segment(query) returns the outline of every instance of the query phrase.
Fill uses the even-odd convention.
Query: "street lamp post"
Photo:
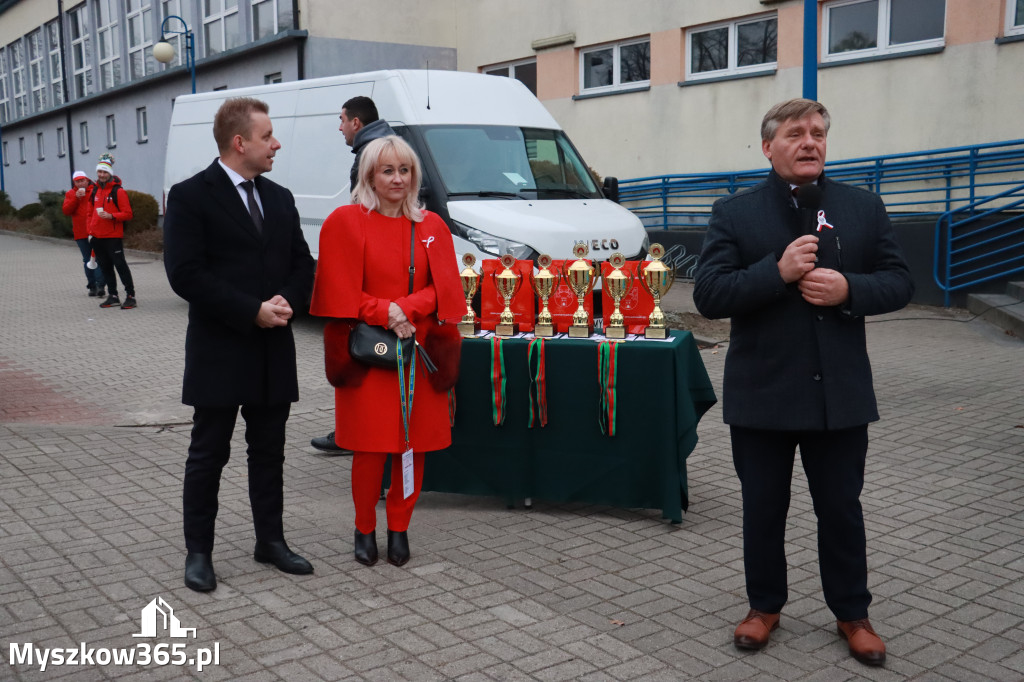
[[[166,39],[168,35],[184,35],[185,39],[186,64],[190,71],[192,94],[196,93],[195,74],[195,58],[194,35],[183,18],[176,15],[170,15],[163,20],[161,27],[161,40],[153,46],[153,55],[156,60],[166,64],[172,61],[175,56],[175,49]],[[183,30],[166,30],[167,22],[172,19],[176,19],[183,25]]]

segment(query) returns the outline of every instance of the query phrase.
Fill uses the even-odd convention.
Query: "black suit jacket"
[[[815,232],[819,238],[819,266],[841,271],[849,283],[850,299],[843,307],[822,308],[805,302],[794,284],[785,284],[776,265],[787,245],[806,231],[805,215],[793,205],[789,184],[772,172],[765,181],[750,189],[716,201],[695,277],[694,301],[699,311],[709,318],[731,318],[731,333],[724,375],[723,410],[725,423],[750,428],[785,430],[833,430],[862,425],[878,419],[865,335],[864,316],[898,310],[908,303],[914,290],[911,277],[881,199],[871,192],[822,178],[822,209],[833,228]]]
[[[300,228],[299,218],[291,191],[259,175],[254,181],[262,203],[264,218],[262,234],[258,233],[240,195],[216,160],[207,169],[170,188],[164,222],[164,262],[171,288],[189,303],[189,322],[186,340],[183,403],[198,406],[226,406],[248,404],[280,404],[298,400],[295,349],[291,326],[262,329],[254,323],[262,302],[280,293],[297,312],[306,308],[312,285],[314,263]]]

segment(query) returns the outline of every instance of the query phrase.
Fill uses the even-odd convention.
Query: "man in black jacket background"
[[[868,423],[878,419],[865,337],[864,316],[898,310],[909,302],[913,292],[912,280],[880,197],[867,191],[828,180],[823,172],[830,117],[824,105],[799,98],[772,107],[762,120],[762,149],[773,169],[764,183],[715,202],[695,280],[694,301],[699,311],[709,318],[731,318],[731,333],[724,374],[723,416],[730,428],[734,464],[742,487],[744,562],[750,612],[735,630],[734,644],[746,650],[765,647],[788,597],[784,541],[795,449],[799,447],[818,523],[819,560],[825,599],[854,658],[868,665],[883,665],[886,648],[869,623],[865,529],[860,501],[868,441]]]
[[[186,548],[185,585],[196,591],[210,591],[216,587],[212,556],[221,472],[230,457],[230,441],[239,409],[246,423],[249,489],[256,539],[254,558],[288,573],[305,574],[314,571],[310,563],[290,550],[283,537],[283,474],[285,427],[291,404],[299,399],[294,340],[290,324],[295,309],[306,306],[311,290],[314,264],[300,227],[292,192],[261,176],[271,170],[280,143],[275,139],[266,103],[248,98],[227,99],[217,112],[213,132],[221,155],[204,170],[170,189],[164,225],[164,264],[172,289],[189,303],[189,322],[186,339],[183,402],[196,408],[184,478],[183,509]]]

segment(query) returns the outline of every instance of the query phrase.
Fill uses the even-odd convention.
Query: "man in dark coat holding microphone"
[[[184,478],[183,509],[186,548],[185,585],[196,591],[211,591],[217,586],[211,558],[221,472],[230,457],[230,441],[239,409],[246,423],[249,491],[256,537],[254,558],[291,574],[312,573],[311,563],[290,550],[283,537],[283,472],[285,429],[291,403],[299,400],[295,348],[290,324],[294,309],[305,306],[311,293],[314,263],[302,234],[293,196],[288,190],[261,176],[270,170],[280,144],[274,137],[266,103],[248,97],[226,100],[217,113],[212,130],[221,155],[204,170],[170,189],[164,225],[166,270],[172,289],[189,303],[189,323],[186,340],[183,402],[196,408]]]
[[[869,192],[829,180],[823,172],[830,117],[824,105],[800,98],[770,108],[762,123],[762,149],[773,169],[764,183],[715,202],[695,279],[694,302],[707,318],[731,318],[732,327],[724,374],[723,415],[730,427],[734,464],[742,487],[744,562],[750,612],[735,630],[734,645],[745,650],[765,647],[787,600],[785,532],[795,451],[798,446],[818,522],[819,561],[825,599],[854,658],[868,665],[883,665],[886,647],[868,621],[866,538],[860,501],[868,441],[868,423],[878,419],[865,336],[864,316],[896,311],[908,303],[913,293],[912,280],[880,197]]]

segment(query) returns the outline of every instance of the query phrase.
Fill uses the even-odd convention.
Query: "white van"
[[[649,245],[646,232],[638,218],[606,196],[617,198],[617,180],[608,177],[600,188],[582,158],[549,112],[517,79],[456,71],[394,70],[331,77],[181,96],[175,102],[169,131],[163,194],[174,184],[204,169],[218,153],[211,131],[215,112],[226,97],[251,96],[267,102],[276,137],[282,144],[268,177],[293,191],[309,248],[317,255],[321,223],[337,207],[349,203],[349,173],[354,157],[338,129],[341,106],[354,95],[372,97],[382,118],[415,149],[423,164],[422,196],[427,208],[441,215],[453,233],[457,257],[472,251],[479,259],[499,257],[508,251],[520,259],[534,259],[545,253],[556,259],[571,258],[574,243],[584,240],[590,247],[590,257],[602,261],[618,250],[631,260],[643,258]]]

